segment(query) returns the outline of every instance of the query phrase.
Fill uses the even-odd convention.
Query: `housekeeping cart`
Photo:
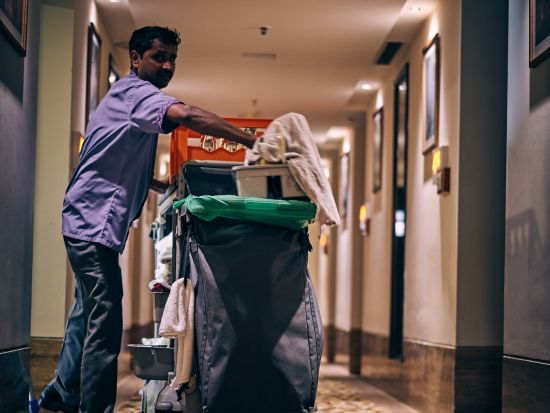
[[[166,236],[174,233],[175,223],[172,205],[176,197],[184,191],[179,173],[181,165],[194,159],[232,161],[242,165],[245,155],[245,147],[225,140],[210,136],[204,136],[186,128],[180,126],[172,134],[170,146],[170,173],[171,187],[158,199],[157,217],[151,228],[151,233],[155,246]],[[140,390],[141,398],[141,411],[145,413],[177,411],[184,411],[184,402],[177,402],[177,395],[166,386],[175,368],[176,346],[174,339],[167,344],[144,343],[128,345],[132,355],[132,368],[135,375],[144,380],[144,387]],[[159,339],[159,327],[165,304],[168,296],[168,292],[158,291],[152,291],[153,303],[153,316],[154,326],[152,334],[153,339]],[[236,126],[244,129],[260,137],[271,120],[262,119],[237,119],[226,119]],[[178,278],[175,267],[175,238],[172,256],[172,271],[168,281],[173,282]],[[213,182],[202,181],[201,185],[212,188],[217,183],[216,178]],[[155,248],[155,256],[159,255]]]
[[[187,278],[195,291],[194,328],[195,341],[191,384],[180,389],[180,409],[188,413],[306,413],[314,410],[323,341],[320,314],[307,268],[308,253],[311,249],[306,228],[315,216],[316,207],[299,192],[290,192],[293,199],[275,199],[238,196],[252,183],[258,192],[258,175],[265,181],[265,196],[285,197],[282,186],[289,175],[285,172],[244,174],[239,168],[244,164],[233,159],[202,161],[190,161],[186,158],[178,167],[177,173],[171,172],[177,191],[172,210],[173,232],[175,237],[174,278]],[[229,149],[216,140],[212,146],[206,145],[207,150]],[[242,177],[238,187],[235,180],[235,172]],[[204,147],[205,137],[201,137],[200,147]],[[166,365],[163,373],[166,378],[169,370]],[[175,353],[172,342],[172,360]]]

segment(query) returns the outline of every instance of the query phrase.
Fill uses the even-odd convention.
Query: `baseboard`
[[[335,350],[336,354],[349,356],[350,342],[350,335],[349,331],[345,331],[337,328],[335,328],[334,341],[335,339]]]
[[[27,378],[29,366],[29,347],[19,347],[11,349],[3,349],[0,353],[0,412],[26,412],[28,409],[28,402],[29,388]]]
[[[55,374],[55,370],[61,349],[62,343],[62,338],[41,338],[33,337],[31,338],[30,365],[30,371],[31,379],[35,393],[37,396],[53,378]]]
[[[500,413],[502,409],[502,361],[503,351],[502,347],[457,347],[455,351],[455,413]]]
[[[367,332],[362,332],[362,351],[363,355],[380,356],[388,356],[389,352],[389,338],[384,336]]]
[[[324,352],[328,363],[335,363],[336,347],[336,329],[334,325],[328,325],[324,327]]]
[[[30,373],[33,386],[37,395],[41,392],[54,376],[57,362],[61,350],[62,342],[62,338],[31,338],[30,355]],[[128,329],[124,330],[122,335],[121,352],[123,353],[127,351],[127,345],[134,343],[141,343],[141,337],[152,337],[154,331],[152,323],[142,326],[135,325]],[[121,370],[125,371],[130,369],[126,367],[127,361],[123,356],[120,361],[122,365]]]
[[[400,400],[425,413],[455,412],[474,413],[481,412],[485,413],[500,412],[501,406],[501,373],[502,347],[455,347],[405,339],[403,361],[389,359],[389,337],[363,332],[362,339],[363,364],[362,375],[370,382]]]
[[[503,359],[503,413],[521,413],[544,412],[548,411],[550,404],[550,393],[548,390],[550,387],[550,362],[533,360],[519,357],[505,355]]]
[[[405,340],[403,347],[403,360],[391,360],[393,368],[397,370],[397,378],[398,382],[394,395],[413,407],[424,413],[433,413],[454,412],[454,387],[455,349],[448,346],[410,340]]]

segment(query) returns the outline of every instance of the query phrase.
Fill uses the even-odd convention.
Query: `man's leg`
[[[87,323],[87,330],[83,346],[80,378],[81,386],[80,393],[81,397],[80,410],[84,413],[90,413],[113,412],[116,399],[117,373],[117,362],[121,344],[122,326],[122,281],[117,252],[98,244],[70,239],[65,239],[70,259],[81,289],[83,313]]]
[[[63,401],[69,405],[78,406],[80,401],[80,370],[82,354],[82,350],[86,329],[86,321],[83,313],[81,291],[77,283],[75,287],[75,300],[67,324],[61,351],[56,370],[56,377],[52,383],[53,386],[62,397]]]
[[[50,410],[55,411],[62,409],[77,411],[80,401],[80,378],[82,351],[86,330],[86,319],[83,311],[82,302],[82,289],[79,285],[79,280],[77,277],[75,289],[74,303],[67,322],[66,328],[61,350],[56,369],[56,376],[44,391],[41,396],[40,402],[41,406]]]

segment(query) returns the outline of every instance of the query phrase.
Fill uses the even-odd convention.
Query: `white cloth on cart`
[[[160,240],[155,244],[155,248],[157,251],[157,261],[163,264],[171,263],[172,261],[173,234],[171,232]]]
[[[257,140],[253,148],[247,150],[246,160],[248,164],[257,162],[261,159],[273,163],[280,163],[279,141],[280,137],[284,138],[286,145],[285,157],[291,173],[298,184],[304,192],[317,206],[317,213],[316,220],[323,225],[337,225],[341,222],[335,200],[328,180],[324,173],[319,153],[306,119],[303,115],[295,113],[289,113],[275,119],[267,128],[262,138]]]
[[[177,351],[175,371],[176,375],[174,379],[169,385],[176,390],[182,384],[188,383],[190,379],[193,353],[194,333],[194,290],[190,279],[185,285],[183,277],[173,283],[165,306],[160,324],[159,332],[162,337],[173,338],[177,338]]]
[[[156,261],[155,278],[149,282],[148,286],[150,290],[153,290],[155,284],[159,283],[168,290],[170,287],[170,280],[172,272],[172,258],[173,236],[172,232],[155,243],[156,257]]]

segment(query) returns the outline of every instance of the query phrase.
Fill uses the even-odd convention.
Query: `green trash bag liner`
[[[317,208],[315,204],[311,202],[292,200],[283,200],[225,195],[209,196],[211,195],[197,196],[190,195],[184,199],[175,202],[172,207],[177,210],[183,206],[193,215],[208,222],[218,218],[227,218],[271,225],[297,230],[305,228],[314,221]]]

